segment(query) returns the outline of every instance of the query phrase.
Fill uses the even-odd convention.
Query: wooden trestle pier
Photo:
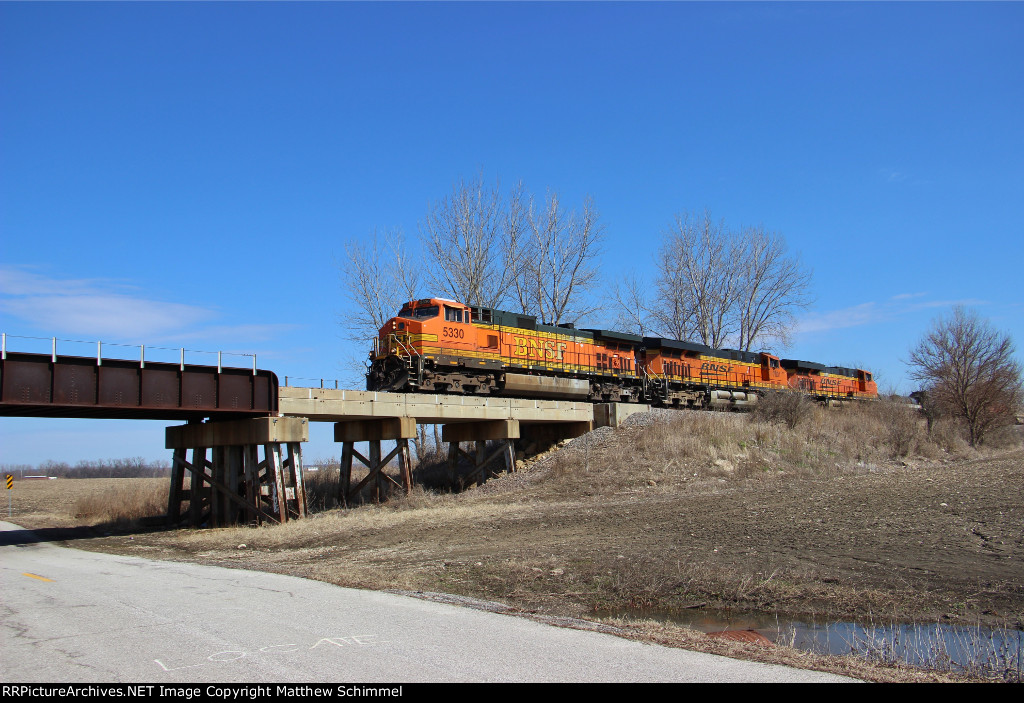
[[[166,446],[173,450],[172,471],[167,514],[168,525],[210,526],[217,527],[235,524],[281,523],[307,515],[301,456],[301,442],[308,441],[308,421],[300,418],[267,418],[194,423],[166,428]],[[189,488],[184,487],[186,475],[189,479]],[[189,504],[188,511],[182,510],[185,502]]]
[[[460,457],[470,463],[470,473],[462,479],[463,486],[482,483],[495,473],[515,470],[515,443],[544,445],[579,436],[596,426],[615,425],[630,413],[649,409],[643,405],[608,404],[602,405],[565,401],[387,393],[287,387],[279,389],[279,417],[192,423],[167,429],[167,447],[174,451],[168,520],[172,525],[213,526],[242,523],[282,522],[306,516],[306,505],[302,474],[301,443],[308,440],[308,422],[334,422],[334,439],[341,444],[340,479],[336,498],[339,505],[351,507],[362,490],[370,484],[375,501],[384,500],[390,486],[407,493],[413,488],[409,440],[417,437],[417,424],[442,424],[442,441],[448,443],[448,471],[453,480]],[[353,486],[353,463],[361,463],[369,473]],[[385,470],[397,459],[397,476]],[[367,445],[366,456],[355,447],[363,442]],[[385,454],[384,442],[395,446]],[[191,477],[186,489],[185,476]]]
[[[494,473],[515,468],[515,442],[549,444],[559,440],[580,436],[596,426],[614,424],[631,412],[646,410],[649,406],[616,404],[596,405],[582,402],[412,393],[408,394],[314,388],[282,387],[279,391],[279,410],[282,415],[335,422],[335,441],[342,443],[339,505],[351,505],[354,498],[368,484],[372,484],[375,500],[382,499],[387,482],[408,493],[412,485],[408,440],[416,438],[416,424],[442,424],[442,442],[448,443],[448,471],[453,478],[460,457],[469,462],[471,468],[462,485],[481,483]],[[370,472],[356,485],[352,485],[353,460],[362,463]],[[396,457],[398,461],[398,476],[391,476],[384,471]],[[384,457],[380,442],[395,442],[395,448]],[[355,443],[368,443],[368,457],[356,451]],[[489,455],[486,448],[489,442],[493,447]],[[470,451],[462,449],[468,442]]]

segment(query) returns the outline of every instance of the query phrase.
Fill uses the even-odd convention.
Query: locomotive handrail
[[[407,346],[397,335],[393,335],[397,343],[402,350],[410,357],[416,356],[416,351],[412,348],[411,343]]]
[[[638,366],[645,386],[649,384],[651,378],[663,385],[667,394],[668,391],[668,380],[667,375],[660,376],[655,372],[650,371],[642,365]]]
[[[393,347],[396,347],[407,356],[411,357],[416,356],[416,352],[411,346],[407,346],[399,337],[400,336],[390,332],[384,340],[387,347],[387,353],[391,352]],[[375,344],[379,344],[380,340],[375,340]],[[379,356],[380,352],[378,347],[377,354]],[[400,352],[397,356],[403,356]]]

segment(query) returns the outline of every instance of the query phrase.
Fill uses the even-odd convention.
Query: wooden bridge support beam
[[[343,444],[337,500],[340,505],[348,507],[363,488],[372,481],[374,486],[374,502],[380,502],[386,495],[384,482],[388,481],[408,494],[412,487],[410,455],[408,441],[416,437],[416,420],[412,418],[387,418],[376,420],[360,420],[335,423],[335,441]],[[355,486],[351,487],[353,459],[358,459],[368,470],[368,474]],[[383,471],[396,456],[399,460],[399,482]],[[381,442],[395,440],[396,447],[382,458]],[[363,456],[353,447],[358,442],[368,442],[369,458]]]
[[[520,437],[520,425],[518,420],[496,420],[442,425],[442,441],[449,443],[448,462],[449,477],[453,484],[455,480],[455,469],[460,455],[469,461],[472,468],[469,474],[461,480],[464,486],[483,483],[493,474],[492,467],[498,459],[502,459],[506,469],[511,472],[515,470],[515,458],[514,441]],[[461,442],[474,442],[475,450],[472,455],[462,450],[460,446]],[[488,455],[486,451],[487,441],[498,441],[498,446]]]
[[[259,418],[221,422],[196,423],[166,428],[166,447],[173,450],[172,476],[168,502],[167,523],[176,526],[186,521],[192,526],[223,526],[242,523],[281,522],[307,515],[300,442],[308,441],[308,421],[301,418]],[[185,475],[190,477],[189,488],[185,488]],[[185,501],[190,505],[186,515],[183,511]],[[264,459],[258,459],[261,446]],[[191,449],[191,462],[186,456]]]

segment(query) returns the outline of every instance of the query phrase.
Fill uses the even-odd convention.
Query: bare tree
[[[419,266],[413,258],[399,229],[386,230],[382,233],[375,229],[367,240],[350,240],[345,243],[345,256],[340,265],[342,289],[349,304],[342,323],[356,340],[365,341],[376,339],[379,330],[387,320],[394,316],[402,304],[414,299],[420,286]]]
[[[681,214],[676,216],[674,225],[662,233],[662,243],[655,261],[658,273],[655,283],[657,306],[647,311],[658,333],[678,339],[692,339],[717,349],[730,345],[749,351],[756,346],[779,340],[784,346],[795,321],[795,311],[809,305],[811,274],[802,267],[798,257],[787,255],[783,239],[775,233],[766,232],[762,226],[733,231],[704,211],[701,215]]]
[[[706,210],[700,217],[685,213],[676,216],[674,226],[663,233],[663,243],[658,255],[659,277],[656,284],[663,307],[656,312],[655,318],[663,332],[678,339],[694,338],[713,348],[723,347],[734,332],[734,311],[740,291],[738,276],[742,249],[737,235],[726,229],[723,223],[713,221]]]
[[[654,283],[656,302],[651,305],[647,312],[654,328],[658,334],[674,339],[683,340],[690,340],[694,333],[694,310],[687,295],[689,284],[686,274],[686,270],[679,262],[679,257],[667,243],[662,245],[655,262],[659,274]]]
[[[613,322],[615,329],[627,330],[631,333],[645,336],[653,331],[653,326],[648,299],[647,283],[638,277],[635,273],[631,273],[613,286],[611,294],[614,300],[614,309],[616,316]]]
[[[345,384],[350,387],[358,387],[364,384],[366,354],[386,321],[396,315],[402,304],[416,298],[420,283],[419,268],[399,229],[380,232],[375,230],[369,238],[361,241],[347,241],[344,246],[344,257],[338,265],[345,304],[340,321],[349,339],[355,343],[355,348],[341,361],[341,371]]]
[[[963,421],[967,429],[969,442],[973,447],[983,443],[985,437],[993,428],[1012,423],[1022,400],[1022,366],[1014,357],[1014,345],[1010,337],[997,331],[976,313],[961,306],[955,306],[950,317],[937,319],[924,337],[910,353],[911,378],[924,383],[928,401],[934,409],[939,408],[948,414]]]
[[[367,240],[346,242],[345,255],[340,265],[342,286],[348,305],[343,317],[342,324],[356,340],[365,342],[376,338],[379,330],[387,320],[395,316],[402,304],[416,298],[420,283],[419,267],[408,250],[401,230],[396,229],[382,232],[375,230]]]
[[[344,258],[339,265],[344,296],[347,302],[342,318],[342,325],[359,345],[359,358],[346,358],[343,364],[346,385],[361,386],[366,369],[364,353],[370,350],[370,342],[378,337],[379,331],[387,321],[396,315],[403,304],[418,297],[421,280],[419,262],[409,248],[401,229],[380,231],[375,230],[369,238],[359,241],[350,240],[344,244]],[[415,454],[420,461],[425,451],[425,426],[420,425],[417,438],[413,440]]]
[[[778,341],[783,347],[789,343],[789,334],[795,323],[795,312],[810,305],[811,299],[809,292],[812,275],[802,267],[798,257],[787,255],[783,238],[777,234],[765,231],[763,226],[744,228],[741,234],[742,252],[736,271],[738,290],[736,301],[736,318],[738,338],[737,348],[748,351],[755,345]]]
[[[597,284],[598,276],[595,260],[600,253],[603,229],[592,199],[586,198],[580,213],[563,209],[556,193],[549,193],[542,206],[538,206],[531,200],[526,212],[526,235],[516,240],[514,254],[510,257],[515,263],[515,289],[522,311],[539,317],[544,324],[574,323],[598,308],[587,294]]]
[[[519,210],[522,199],[522,186],[516,186],[507,202],[502,198],[497,183],[493,186],[484,183],[483,174],[468,182],[461,180],[455,184],[449,196],[430,205],[428,213],[420,225],[420,236],[426,255],[426,274],[436,294],[446,296],[468,305],[497,306],[506,298],[517,269],[515,254],[522,226]]]

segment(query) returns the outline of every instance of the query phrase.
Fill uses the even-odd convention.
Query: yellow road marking
[[[53,580],[45,577],[26,572],[21,575],[25,576],[43,581],[49,582],[53,582]]]

